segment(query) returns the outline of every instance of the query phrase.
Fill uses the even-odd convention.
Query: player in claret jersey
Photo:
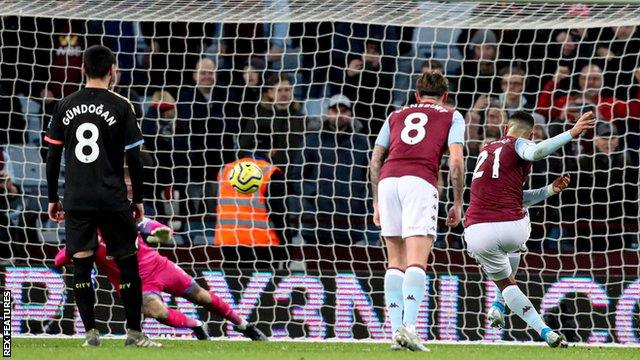
[[[386,243],[388,254],[388,267],[384,281],[386,306],[392,326],[393,338],[392,349],[407,348],[413,351],[429,351],[421,343],[416,331],[416,324],[419,307],[424,297],[426,284],[425,271],[429,254],[436,234],[438,210],[438,175],[443,154],[449,148],[449,175],[454,191],[454,202],[446,222],[448,226],[458,226],[461,218],[464,166],[463,159],[464,120],[460,113],[446,106],[448,80],[440,72],[426,72],[418,79],[416,95],[418,103],[396,111],[389,116],[377,138],[370,165],[374,204],[374,223],[381,227],[381,233]]]
[[[510,117],[505,128],[506,135],[484,146],[480,152],[472,180],[470,205],[466,213],[464,236],[469,254],[476,259],[490,279],[494,280],[500,291],[499,301],[495,302],[490,312],[490,321],[495,325],[503,326],[502,314],[505,308],[501,300],[537,332],[550,347],[566,347],[566,342],[563,337],[550,329],[545,323],[530,301],[516,285],[515,274],[520,258],[518,252],[525,249],[524,244],[529,239],[530,229],[529,218],[523,206],[523,196],[529,197],[532,195],[523,191],[523,185],[528,179],[532,161],[541,160],[594,126],[595,118],[591,112],[585,113],[575,124],[572,129],[557,136],[538,143],[530,141],[534,124],[534,118],[526,112],[518,111]],[[550,186],[547,193],[540,193],[532,196],[542,198],[526,201],[532,204],[555,192],[564,188],[569,183],[567,178],[555,190]]]

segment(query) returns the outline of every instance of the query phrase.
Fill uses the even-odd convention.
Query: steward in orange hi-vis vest
[[[281,239],[273,223],[270,219],[267,201],[268,190],[273,174],[282,172],[279,168],[264,160],[246,157],[227,164],[218,176],[219,194],[217,209],[217,219],[214,237],[214,244],[222,246],[274,246],[281,245]],[[237,162],[250,161],[256,163],[263,172],[263,180],[259,190],[252,194],[243,194],[234,190],[228,180],[230,172]]]

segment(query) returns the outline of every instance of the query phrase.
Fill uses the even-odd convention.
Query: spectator
[[[40,130],[37,136],[37,140],[33,139],[29,134],[26,136],[32,138],[31,143],[40,146],[40,155],[43,162],[45,162],[47,157],[48,145],[47,141],[42,141],[45,135],[55,107],[59,99],[57,99],[42,97],[31,98],[26,104],[28,110],[33,106],[34,111],[28,111],[27,119],[27,129],[30,124],[39,124],[39,128]],[[40,95],[46,95],[47,92],[43,90]]]
[[[9,144],[23,144],[25,141],[25,134],[26,122],[22,112],[22,106],[17,96],[13,96],[10,92],[1,85],[0,86],[0,145]]]
[[[386,117],[391,104],[391,89],[392,79],[381,69],[381,59],[379,42],[368,42],[364,56],[353,54],[347,55],[347,69],[334,70],[331,91],[331,95],[343,94],[354,102],[353,113],[354,117],[362,120],[365,126],[363,130],[366,135],[377,135]]]
[[[468,126],[468,140],[467,144],[468,154],[477,155],[482,143],[483,139],[490,138],[500,138],[507,115],[500,102],[485,95],[481,95],[475,102],[473,106],[465,116]]]
[[[216,65],[210,58],[201,58],[196,65],[196,69],[192,75],[193,85],[185,85],[180,89],[177,106],[177,118],[174,143],[176,174],[181,174],[176,177],[177,184],[189,184],[187,192],[190,199],[203,199],[210,187],[205,185],[205,181],[211,181],[216,178],[219,170],[227,161],[233,158],[234,154],[233,136],[237,131],[237,120],[232,116],[226,116],[224,105],[227,99],[226,89],[216,85]],[[200,213],[202,203],[198,200],[192,203],[195,213]]]
[[[50,71],[51,76],[50,81],[46,90],[46,97],[59,99],[69,95],[78,90],[82,81],[82,74],[81,70],[82,62],[82,53],[85,46],[85,41],[84,34],[80,31],[83,27],[82,23],[75,20],[59,19],[54,21],[55,29],[52,35],[54,43],[53,62]]]
[[[624,244],[631,247],[637,247],[637,238],[623,238],[626,221],[637,221],[637,193],[638,173],[637,169],[626,167],[625,152],[621,149],[617,130],[611,123],[601,122],[597,124],[594,141],[594,155],[581,157],[579,161],[579,178],[578,199],[589,199],[589,201],[578,202],[578,214],[579,220],[588,220],[588,224],[584,225],[589,227],[589,231],[579,229],[581,234],[589,233],[589,238],[583,244],[579,244],[581,250],[606,250],[619,248]]]
[[[140,96],[138,94],[133,88],[121,84],[122,71],[118,68],[115,73],[113,77],[111,86],[112,86],[114,92],[126,98],[133,104],[136,117],[140,119],[144,115],[142,109]]]
[[[302,172],[291,175],[293,179],[302,181],[302,199],[301,234],[306,243],[319,244],[354,244],[365,240],[366,217],[369,212],[367,208],[367,182],[370,144],[366,136],[354,133],[352,107],[352,103],[345,95],[337,94],[330,99],[326,117],[320,130],[306,134],[301,162],[303,167],[295,169]]]
[[[528,65],[529,69],[528,73],[536,76],[539,81],[530,81],[534,89],[539,89],[547,82],[562,68],[569,74],[574,74],[588,64],[590,60],[594,58],[595,52],[593,45],[595,41],[591,39],[591,33],[586,29],[573,29],[569,30],[558,30],[536,38],[537,42],[543,42],[547,45],[536,51],[532,51],[530,60]],[[568,76],[567,80],[558,85],[558,87],[567,91],[571,86]]]
[[[522,68],[516,67],[505,67],[500,70],[499,75],[501,82],[501,87],[502,93],[499,94],[498,99],[503,106],[508,116],[510,116],[515,112],[521,110],[529,111],[534,109],[533,104],[527,100],[523,93],[525,85],[525,72]]]
[[[142,122],[142,131],[145,141],[144,150],[150,154],[153,166],[145,169],[145,184],[150,184],[146,192],[146,198],[155,200],[154,206],[159,217],[185,214],[185,208],[181,211],[177,202],[180,198],[180,193],[174,194],[173,184],[181,182],[174,180],[181,178],[183,170],[176,170],[176,156],[181,155],[174,151],[174,142],[176,130],[176,102],[172,95],[165,91],[157,91],[153,94],[151,106]],[[179,185],[176,189],[180,189]]]
[[[496,53],[497,35],[491,30],[477,30],[470,39],[467,51],[467,56],[462,65],[462,71],[458,85],[456,99],[457,109],[463,113],[470,109],[477,97],[486,94],[495,94],[499,88],[498,79],[495,77],[496,73]]]
[[[273,74],[267,78],[255,119],[243,118],[241,122],[241,133],[239,139],[240,151],[250,154],[254,153],[263,158],[269,158],[274,165],[281,167],[286,177],[289,165],[300,150],[305,126],[305,119],[301,109],[301,105],[293,100],[291,80],[284,74],[277,75]]]
[[[636,26],[621,26],[603,29],[598,46],[596,51],[599,58],[596,63],[604,70],[605,76],[605,86],[610,89],[614,89],[616,97],[623,100],[627,100],[636,97],[636,92],[633,85],[639,83],[634,77],[634,73],[636,69],[640,64],[640,34],[638,34]]]
[[[260,101],[261,93],[261,88],[263,81],[263,74],[265,67],[264,61],[257,59],[253,59],[244,65],[242,71],[242,87],[240,91],[240,119],[248,119],[255,118]]]
[[[287,211],[285,206],[286,190],[283,173],[280,168],[271,164],[267,159],[256,156],[254,157],[245,157],[227,164],[219,174],[218,181],[218,194],[219,198],[216,213],[217,221],[214,236],[214,244],[220,246],[246,246],[253,247],[285,245],[289,238],[287,225],[285,220]],[[257,192],[252,194],[242,194],[232,188],[228,180],[231,170],[240,162],[248,161],[257,164],[263,172],[263,181]]]
[[[2,255],[0,259],[9,260],[17,255],[12,250],[11,244],[17,240],[12,237],[11,225],[12,219],[10,215],[10,211],[15,208],[15,201],[20,198],[22,191],[13,181],[10,175],[9,163],[7,155],[3,148],[0,146],[0,247]]]
[[[443,66],[439,61],[431,59],[424,61],[421,65],[421,70],[420,74],[423,74],[428,71],[431,71],[443,73]],[[416,96],[415,90],[411,90],[411,94],[406,101],[406,105],[409,105],[418,103]],[[412,76],[411,83],[411,89],[415,89],[417,80],[420,75]],[[405,96],[406,98],[406,93]]]
[[[625,118],[629,116],[640,117],[640,91],[637,98],[628,102],[620,101],[613,97],[602,94],[603,86],[603,77],[602,70],[596,65],[586,65],[582,69],[578,79],[579,88],[578,93],[582,98],[585,103],[591,103],[596,105],[598,118],[610,121],[616,119]],[[537,111],[547,117],[552,119],[561,118],[561,113],[570,98],[567,94],[561,94],[559,95],[555,93],[556,88],[562,80],[570,75],[568,68],[561,66],[553,79],[548,81],[545,85],[538,98]]]

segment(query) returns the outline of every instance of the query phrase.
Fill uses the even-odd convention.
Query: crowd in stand
[[[638,185],[640,138],[640,29],[632,27],[550,30],[467,30],[336,23],[255,24],[142,23],[6,17],[2,23],[3,56],[0,65],[0,189],[1,225],[13,222],[16,229],[31,229],[46,221],[36,212],[15,220],[4,210],[26,205],[20,194],[45,194],[41,188],[12,179],[11,148],[35,149],[42,162],[46,149],[41,139],[57,101],[81,87],[81,51],[94,43],[103,43],[118,53],[119,71],[113,90],[129,98],[135,106],[145,140],[147,212],[168,223],[189,243],[196,222],[207,231],[214,228],[219,197],[218,174],[224,165],[244,156],[265,160],[282,171],[281,186],[270,190],[268,195],[285,198],[283,209],[271,209],[286,229],[279,231],[280,243],[337,244],[365,244],[380,241],[369,217],[372,212],[367,170],[372,144],[389,112],[416,102],[412,90],[420,71],[442,71],[450,81],[449,104],[462,112],[467,122],[466,167],[470,175],[481,145],[501,136],[504,120],[517,109],[534,112],[537,140],[565,131],[581,112],[595,111],[600,121],[595,131],[575,145],[569,145],[548,160],[534,164],[530,187],[542,187],[561,174],[571,174],[573,191],[563,192],[561,198],[530,209],[534,240],[544,239],[546,249],[587,251],[619,248],[634,249],[638,246]],[[447,235],[443,227],[436,246],[460,247],[459,229]],[[0,243],[30,235],[0,225]],[[202,231],[208,243],[214,240],[210,232]],[[541,241],[533,241],[531,248],[540,249]],[[441,201],[449,199],[443,188]]]

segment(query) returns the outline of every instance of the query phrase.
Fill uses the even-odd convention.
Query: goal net
[[[376,0],[336,1],[286,0],[68,1],[14,0],[0,2],[0,208],[0,286],[11,292],[13,334],[82,334],[84,330],[74,305],[70,271],[53,269],[53,259],[65,241],[64,229],[48,220],[44,161],[47,149],[42,139],[56,102],[82,86],[81,55],[92,44],[105,44],[117,54],[118,72],[113,91],[129,98],[136,109],[144,139],[146,215],[173,228],[173,242],[156,249],[230,304],[236,311],[273,338],[344,339],[391,339],[384,308],[383,281],[386,257],[378,229],[373,225],[368,163],[375,138],[389,112],[415,102],[413,88],[421,71],[439,70],[450,80],[449,104],[459,110],[467,121],[465,151],[468,188],[481,144],[501,136],[505,118],[519,109],[535,114],[535,140],[545,139],[568,129],[580,113],[593,110],[599,119],[596,129],[534,166],[526,188],[542,188],[564,173],[572,176],[569,190],[528,208],[533,228],[516,278],[550,326],[566,335],[570,342],[638,344],[640,285],[638,190],[640,135],[640,7],[636,1],[515,2]],[[428,269],[427,293],[420,314],[419,335],[425,340],[464,341],[538,341],[517,316],[509,316],[505,330],[490,330],[485,314],[497,291],[463,249],[462,229],[444,226],[445,212],[453,200],[446,167],[442,166],[437,236]],[[124,308],[100,269],[95,276],[98,329],[107,335],[124,333]],[[262,165],[267,181],[256,195],[242,196],[231,190],[225,177],[229,164],[248,156]],[[208,323],[213,336],[239,337],[231,326],[182,298],[164,294],[166,303]],[[143,326],[150,335],[192,336],[187,329],[172,329],[147,318]]]

